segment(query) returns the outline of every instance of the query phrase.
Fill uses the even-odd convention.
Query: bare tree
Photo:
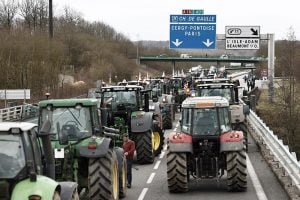
[[[296,151],[296,143],[300,140],[300,136],[297,133],[300,127],[298,122],[300,119],[300,105],[297,103],[300,99],[300,95],[298,95],[300,90],[297,86],[296,71],[296,66],[297,54],[297,42],[296,38],[295,33],[292,27],[289,30],[287,37],[287,40],[284,40],[280,49],[279,49],[282,53],[282,55],[279,62],[281,66],[282,70],[282,80],[280,84],[279,92],[278,93],[279,99],[277,102],[279,110],[279,115],[281,119],[282,125],[286,129],[285,139],[288,144],[293,151]]]
[[[34,1],[32,0],[23,0],[20,6],[20,14],[24,19],[25,27],[29,28],[30,30],[31,28],[33,23],[32,20],[32,8],[34,5]]]
[[[14,0],[1,0],[0,5],[0,22],[3,27],[10,29],[12,28],[14,19],[17,13],[18,9],[18,3]]]

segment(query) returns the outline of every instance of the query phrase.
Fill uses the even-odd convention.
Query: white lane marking
[[[150,184],[152,181],[156,173],[151,173],[151,174],[147,181],[147,184]]]
[[[143,188],[143,189],[140,195],[139,196],[138,200],[143,200],[148,190],[148,188]]]
[[[155,165],[153,169],[155,170],[158,169],[159,166],[161,162],[162,161],[158,160]]]
[[[173,129],[174,133],[177,129],[177,127]]]
[[[163,148],[164,151],[168,150],[167,149],[167,145],[165,144]]]
[[[248,156],[249,155],[246,155],[247,163],[247,169],[251,179],[257,195],[258,199],[259,200],[266,200],[268,199],[259,180],[251,162]]]
[[[164,157],[165,153],[163,150],[160,155],[159,159],[162,159]]]

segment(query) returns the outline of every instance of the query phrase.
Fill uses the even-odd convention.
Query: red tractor
[[[232,130],[229,104],[228,100],[223,97],[217,97],[199,97],[187,98],[182,104],[182,116],[180,122],[181,131],[171,133],[168,139],[167,168],[168,187],[170,192],[187,192],[189,188],[188,184],[191,177],[198,180],[205,179],[214,179],[219,180],[226,172],[227,176],[227,186],[229,191],[245,191],[247,188],[247,173],[246,154],[244,136],[242,131]]]

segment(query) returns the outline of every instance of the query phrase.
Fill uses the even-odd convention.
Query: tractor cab
[[[238,90],[237,85],[230,80],[228,79],[202,79],[196,81],[197,89],[197,96],[219,96],[223,97],[227,99],[231,105],[238,102]]]
[[[0,124],[0,195],[0,199],[9,199],[13,200],[20,199],[52,199],[53,195],[59,196],[59,194],[63,189],[58,183],[52,180],[50,175],[51,173],[49,158],[45,153],[47,150],[45,146],[42,146],[38,138],[37,129],[37,125],[32,123],[22,122],[5,122]],[[46,174],[48,177],[42,175]],[[41,156],[43,152],[44,156]]]
[[[101,127],[100,124],[97,107],[98,100],[94,99],[68,99],[62,100],[47,100],[39,102],[40,111],[39,120],[39,124],[43,123],[47,120],[49,120],[51,124],[51,128],[50,132],[52,141],[60,141],[60,143],[66,143],[69,141],[79,141],[85,138],[91,137],[92,135],[96,135],[96,132],[99,132]]]
[[[37,145],[36,140],[36,135],[35,131],[36,125],[27,123],[23,123],[13,124],[9,122],[5,123],[2,123],[0,127],[0,187],[0,191],[4,191],[7,195],[12,192],[14,185],[18,182],[22,180],[30,177],[30,172],[37,174],[41,174],[42,169],[40,157],[34,157],[32,150],[40,151]],[[27,147],[24,143],[28,143],[33,141],[36,147],[30,151],[25,149]],[[39,164],[37,168],[33,167],[34,163],[38,163]]]
[[[136,111],[143,110],[144,105],[143,101],[144,97],[142,93],[143,89],[143,87],[134,85],[128,85],[126,86],[115,86],[105,87],[101,88],[101,106],[100,106],[102,110],[108,112],[108,122],[107,122],[109,126],[112,125],[113,121],[112,123],[114,117],[120,117],[124,119],[126,123],[128,122],[128,118],[129,118],[132,112]]]
[[[189,98],[184,101],[182,105],[182,115],[181,128],[184,133],[190,134],[194,137],[211,136],[215,136],[217,137],[224,132],[228,132],[231,128],[230,124],[229,105],[227,100],[221,97],[210,97],[202,98],[196,97],[194,98]]]

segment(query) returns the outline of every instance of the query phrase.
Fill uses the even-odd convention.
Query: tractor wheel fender
[[[61,199],[68,200],[79,200],[79,197],[77,188],[78,184],[75,182],[59,182],[59,184],[61,188],[61,194],[60,192]]]
[[[243,150],[244,144],[244,139],[243,132],[241,131],[232,131],[225,133],[220,136],[220,152],[237,151]]]
[[[151,112],[144,112],[137,117],[136,115],[135,118],[132,114],[131,119],[131,132],[138,132],[140,133],[145,132],[151,129],[152,128],[153,118],[153,113]]]
[[[187,134],[182,133],[172,132],[169,136],[168,140],[168,144],[169,152],[186,152],[193,153],[193,147],[192,140],[192,136]]]
[[[42,199],[47,200],[52,200],[53,194],[54,196],[55,191],[58,191],[60,187],[58,183],[55,181],[45,176],[37,175],[37,180],[33,182],[31,182],[29,178],[19,182],[14,188],[12,193],[11,200],[27,199],[32,195],[36,195],[41,196]]]
[[[96,141],[97,145],[96,149],[89,149],[88,144],[90,140],[87,140],[85,144],[84,142],[83,145],[79,147],[79,155],[83,157],[90,158],[104,157],[107,153],[111,146],[111,139],[109,138],[100,138],[99,137],[99,141],[96,138]],[[100,141],[101,139],[101,142],[99,142]]]

